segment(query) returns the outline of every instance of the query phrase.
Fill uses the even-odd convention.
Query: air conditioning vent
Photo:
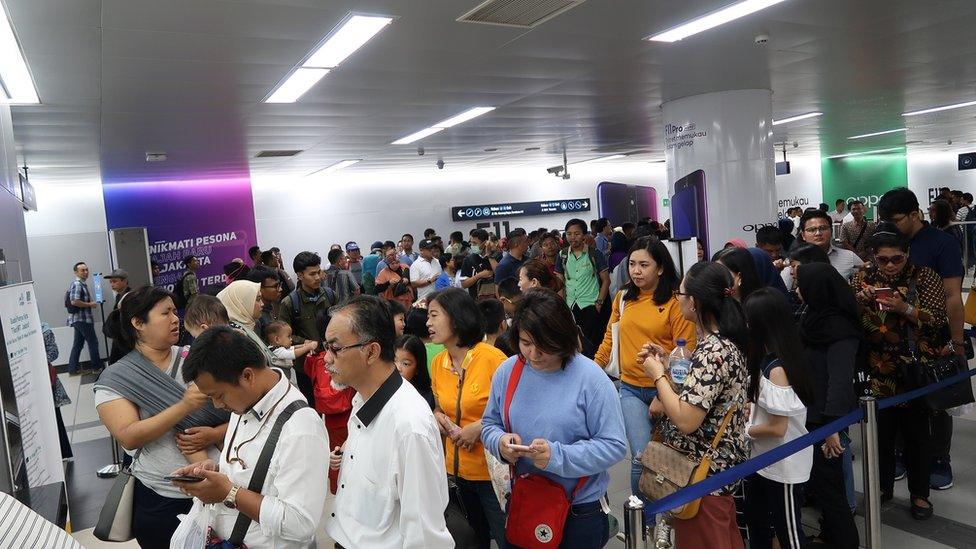
[[[507,26],[523,28],[532,28],[583,3],[586,0],[488,0],[456,20],[460,22],[476,23]]]
[[[287,157],[292,157],[304,151],[301,150],[266,150],[259,152],[256,156],[256,158],[264,158]]]

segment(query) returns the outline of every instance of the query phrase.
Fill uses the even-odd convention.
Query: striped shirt
[[[63,530],[6,493],[0,493],[0,547],[19,548],[72,549],[84,549],[82,545]]]
[[[86,283],[77,277],[71,284],[69,291],[71,301],[81,301],[86,303],[91,302],[90,293]],[[88,307],[79,307],[75,313],[69,313],[67,319],[67,325],[72,326],[76,323],[85,323],[94,324],[93,309]]]

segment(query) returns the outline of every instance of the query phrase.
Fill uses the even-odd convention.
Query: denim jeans
[[[566,520],[563,538],[560,544],[560,549],[595,549],[604,547],[610,538],[608,515],[604,513],[600,501],[572,505]]]
[[[68,369],[70,373],[74,373],[78,371],[78,365],[80,353],[86,342],[89,350],[91,367],[96,370],[102,369],[102,364],[100,356],[99,347],[93,324],[85,322],[75,322],[72,326],[74,330],[74,336],[73,345],[69,357]]]
[[[486,548],[490,547],[490,539],[494,538],[500,549],[505,549],[507,545],[505,534],[505,515],[500,506],[492,485],[491,481],[472,481],[460,478],[455,478],[458,487],[458,491],[468,517],[468,522],[479,536],[482,547]]]
[[[626,436],[631,450],[631,483],[632,493],[639,496],[647,506],[650,502],[641,497],[638,488],[638,483],[642,468],[640,456],[651,439],[652,428],[653,424],[649,414],[650,403],[657,394],[656,389],[639,387],[621,381],[619,392]],[[649,517],[644,517],[646,523]]]

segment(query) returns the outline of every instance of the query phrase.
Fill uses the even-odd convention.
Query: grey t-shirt
[[[169,475],[175,470],[188,464],[187,457],[181,453],[175,442],[176,430],[171,430],[168,434],[144,446],[132,468],[133,473],[136,478],[159,495],[170,498],[189,499],[176,486],[162,478]],[[96,384],[94,390],[95,407],[124,397],[112,390]],[[179,356],[181,348],[175,345],[171,350],[171,365],[166,374],[172,375],[174,366],[177,370],[174,379],[184,386],[180,372],[182,360],[176,360]],[[219,459],[219,451],[212,447],[208,451],[208,457],[215,460]],[[140,420],[146,419],[150,416],[139,409]],[[125,450],[128,455],[134,456],[136,451]]]

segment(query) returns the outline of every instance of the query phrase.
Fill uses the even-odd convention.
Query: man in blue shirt
[[[611,222],[606,218],[599,218],[595,224],[595,236],[596,248],[603,253],[606,258],[609,258],[610,252],[611,238],[613,234],[613,228]]]
[[[519,275],[519,270],[524,262],[528,246],[528,238],[525,230],[521,228],[517,228],[509,232],[508,237],[508,252],[498,264],[494,271],[494,280],[496,284],[501,282],[507,278],[517,278]]]
[[[413,250],[414,239],[411,234],[408,233],[403,235],[400,244],[402,252],[399,258],[400,263],[408,267],[419,257],[419,254]]]
[[[965,355],[964,314],[962,295],[962,281],[965,272],[959,242],[947,232],[935,228],[923,220],[916,194],[904,187],[888,191],[882,197],[878,205],[881,219],[895,224],[899,231],[911,240],[909,258],[911,263],[933,269],[944,281],[949,328],[955,354]],[[949,454],[952,434],[952,417],[943,411],[934,416],[932,422],[934,448],[930,484],[932,488],[942,490],[950,488],[953,483]]]

